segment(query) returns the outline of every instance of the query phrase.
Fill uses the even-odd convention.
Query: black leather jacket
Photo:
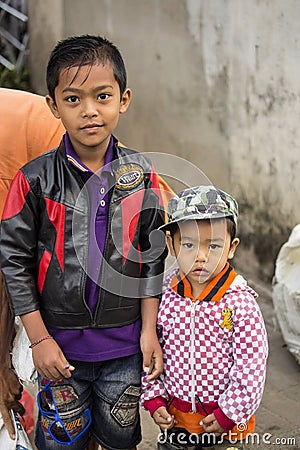
[[[99,280],[100,290],[96,311],[93,315],[85,300],[86,271],[89,236],[89,196],[80,175],[67,160],[63,140],[59,147],[26,164],[16,175],[7,198],[1,225],[1,265],[14,315],[22,315],[39,309],[47,327],[72,329],[116,327],[132,323],[140,317],[140,297],[159,296],[166,253],[164,240],[158,231],[152,233],[165,221],[159,193],[157,176],[149,160],[137,152],[115,145],[112,167],[106,174],[111,188],[109,192],[110,199],[107,235]]]

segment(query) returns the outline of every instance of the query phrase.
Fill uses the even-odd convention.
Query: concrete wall
[[[126,115],[120,119],[116,135],[128,145],[141,151],[162,152],[184,158],[203,171],[211,182],[235,195],[240,205],[240,232],[242,245],[238,252],[237,263],[248,274],[250,266],[270,280],[279,247],[287,238],[294,225],[300,222],[299,194],[300,136],[298,121],[300,114],[300,79],[299,74],[300,52],[299,31],[300,1],[294,0],[154,0],[29,0],[31,65],[32,82],[36,92],[45,94],[44,73],[49,52],[58,39],[71,35],[87,33],[104,35],[118,45],[127,65],[129,84],[134,93],[133,101]]]

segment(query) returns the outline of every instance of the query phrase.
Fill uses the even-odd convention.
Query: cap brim
[[[203,216],[199,216],[199,214],[195,214],[187,217],[176,220],[171,221],[159,227],[158,230],[165,231],[169,230],[175,224],[189,220],[200,220],[205,218]]]
[[[234,221],[232,214],[217,214],[210,217],[205,216],[201,214],[194,214],[180,219],[171,221],[159,227],[158,230],[165,231],[167,231],[171,229],[174,224],[176,224],[190,220],[211,220],[225,218],[230,218]]]

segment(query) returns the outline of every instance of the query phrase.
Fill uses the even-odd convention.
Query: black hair
[[[227,230],[230,236],[231,240],[231,242],[235,239],[237,231],[236,225],[235,225],[234,221],[230,218],[226,218],[227,228]]]
[[[60,71],[63,69],[78,67],[78,71],[74,78],[75,79],[81,66],[92,66],[99,63],[104,65],[108,63],[112,65],[114,76],[119,86],[120,90],[121,99],[127,85],[127,76],[124,62],[120,52],[114,44],[105,38],[100,36],[86,35],[74,36],[59,41],[51,52],[47,66],[46,78],[48,93],[55,102],[55,89],[59,82]]]
[[[236,230],[237,232],[236,226],[234,222],[231,218],[232,217],[227,217],[225,218],[226,220],[227,230],[230,236],[231,242],[235,239],[236,235]],[[179,227],[178,223],[172,223],[168,228],[171,236],[173,247],[174,245],[174,236],[179,229]],[[217,219],[212,219],[215,220],[219,220]],[[206,219],[209,220],[211,219]]]

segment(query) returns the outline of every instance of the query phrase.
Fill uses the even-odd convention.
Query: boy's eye
[[[214,250],[217,249],[221,248],[221,246],[217,244],[210,244],[210,249]]]
[[[109,94],[103,93],[102,93],[98,95],[98,99],[103,101],[104,100],[108,99],[109,98]]]
[[[182,246],[184,248],[189,249],[193,248],[193,244],[191,243],[183,243]]]
[[[75,102],[79,101],[78,97],[76,96],[71,96],[67,98],[67,101],[71,103],[75,103]]]

